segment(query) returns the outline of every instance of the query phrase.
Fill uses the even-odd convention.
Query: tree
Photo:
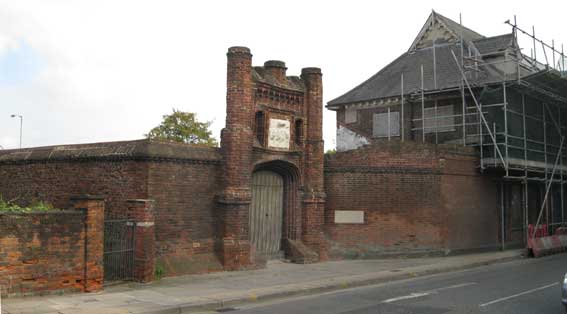
[[[176,109],[173,109],[173,113],[169,115],[164,115],[163,120],[159,126],[153,128],[149,133],[144,135],[149,139],[155,139],[194,144],[200,144],[208,146],[217,146],[217,142],[209,129],[212,121],[200,122],[196,119],[195,113],[180,111]]]

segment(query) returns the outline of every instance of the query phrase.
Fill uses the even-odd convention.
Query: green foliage
[[[200,122],[196,119],[195,113],[180,111],[176,109],[173,109],[173,113],[169,115],[164,115],[163,120],[159,126],[155,127],[147,134],[144,135],[150,139],[156,139],[170,141],[193,144],[199,144],[209,146],[217,146],[217,142],[209,129],[212,121]]]
[[[332,155],[336,154],[336,149],[329,149],[331,150],[327,150],[325,153],[325,155]]]
[[[5,201],[0,195],[0,212],[25,212],[48,211],[57,210],[52,205],[42,201],[33,203],[33,204],[27,207],[22,207],[9,201]]]
[[[163,276],[165,274],[165,270],[163,266],[160,264],[156,263],[155,270],[155,278],[156,280],[160,280]]]

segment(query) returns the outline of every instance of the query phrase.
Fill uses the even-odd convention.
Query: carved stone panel
[[[281,119],[270,119],[269,130],[268,147],[272,148],[283,149],[289,149],[290,141],[290,121]]]

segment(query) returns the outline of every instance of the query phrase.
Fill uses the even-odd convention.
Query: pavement
[[[249,302],[236,305],[230,312],[236,314],[371,314],[456,314],[471,313],[554,314],[565,313],[565,309],[561,303],[561,284],[567,269],[567,253],[536,259],[522,259],[459,271],[431,275],[361,287],[306,296],[299,296],[261,302]],[[216,313],[211,311],[199,313]]]
[[[29,313],[46,314],[72,314],[103,313],[107,314],[130,313],[134,314],[145,313],[187,313],[200,311],[229,309],[236,305],[332,291],[405,279],[432,274],[467,269],[521,258],[524,250],[510,250],[508,251],[482,253],[443,257],[413,258],[395,258],[371,260],[356,260],[334,261],[304,265],[288,263],[280,261],[270,262],[266,269],[248,271],[224,272],[167,278],[148,284],[131,283],[105,288],[104,292],[53,296],[11,298],[2,300],[2,314],[25,314]]]

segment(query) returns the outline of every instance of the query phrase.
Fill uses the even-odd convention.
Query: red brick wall
[[[454,146],[439,146],[409,142],[403,143],[392,141],[330,156],[326,158],[325,185],[327,194],[326,219],[326,234],[332,258],[380,256],[392,253],[441,252],[453,249],[468,249],[489,246],[497,243],[497,231],[493,228],[498,223],[495,197],[496,189],[490,179],[480,176],[475,167],[477,159],[470,155],[472,151]],[[365,213],[365,224],[334,224],[334,210],[359,210]]]
[[[495,178],[485,175],[480,175],[476,166],[479,159],[463,156],[453,155],[444,157],[444,173],[441,177],[442,203],[447,214],[448,233],[446,240],[446,247],[451,250],[488,249],[499,247],[499,226],[500,222],[499,215],[500,210],[498,198],[498,190]]]
[[[101,202],[85,200],[79,203],[81,210],[34,213],[0,213],[0,294],[5,295],[27,295],[51,293],[59,291],[96,291],[102,289],[102,256],[103,252],[102,243],[102,235],[103,229],[101,225],[104,213],[104,208]]]
[[[215,235],[214,220],[215,194],[220,190],[220,165],[213,163],[201,163],[165,162],[149,162],[149,171],[148,192],[151,199],[155,200],[157,264],[165,270],[165,276],[169,276],[190,273],[199,273],[222,270],[222,266],[215,254],[214,247],[214,239]]]
[[[63,160],[61,161],[41,161],[10,163],[0,163],[0,195],[6,200],[13,200],[24,205],[37,200],[46,201],[59,208],[67,208],[71,205],[69,199],[71,195],[89,194],[105,196],[107,214],[114,214],[125,210],[125,199],[147,198],[147,178],[148,172],[146,163],[138,161],[116,160]]]
[[[131,141],[133,142],[106,143],[66,146],[69,151],[84,149],[89,156],[79,156],[53,160],[43,155],[31,160],[23,160],[18,156],[10,160],[2,160],[2,157],[15,155],[17,151],[9,152],[5,155],[0,154],[0,194],[4,199],[12,200],[25,205],[37,200],[46,201],[59,208],[66,208],[71,205],[69,198],[73,195],[87,194],[100,195],[105,198],[106,211],[109,216],[126,216],[128,199],[155,199],[156,222],[155,220],[157,265],[165,271],[164,276],[205,272],[222,269],[215,254],[213,240],[216,232],[213,219],[215,194],[220,191],[220,154],[217,148],[194,147],[190,145],[169,143],[156,143],[144,141]],[[135,148],[129,155],[114,159],[92,156],[98,147],[110,146],[115,151],[119,151],[134,144]],[[38,155],[43,151],[56,152],[59,148],[34,148],[27,151]]]

